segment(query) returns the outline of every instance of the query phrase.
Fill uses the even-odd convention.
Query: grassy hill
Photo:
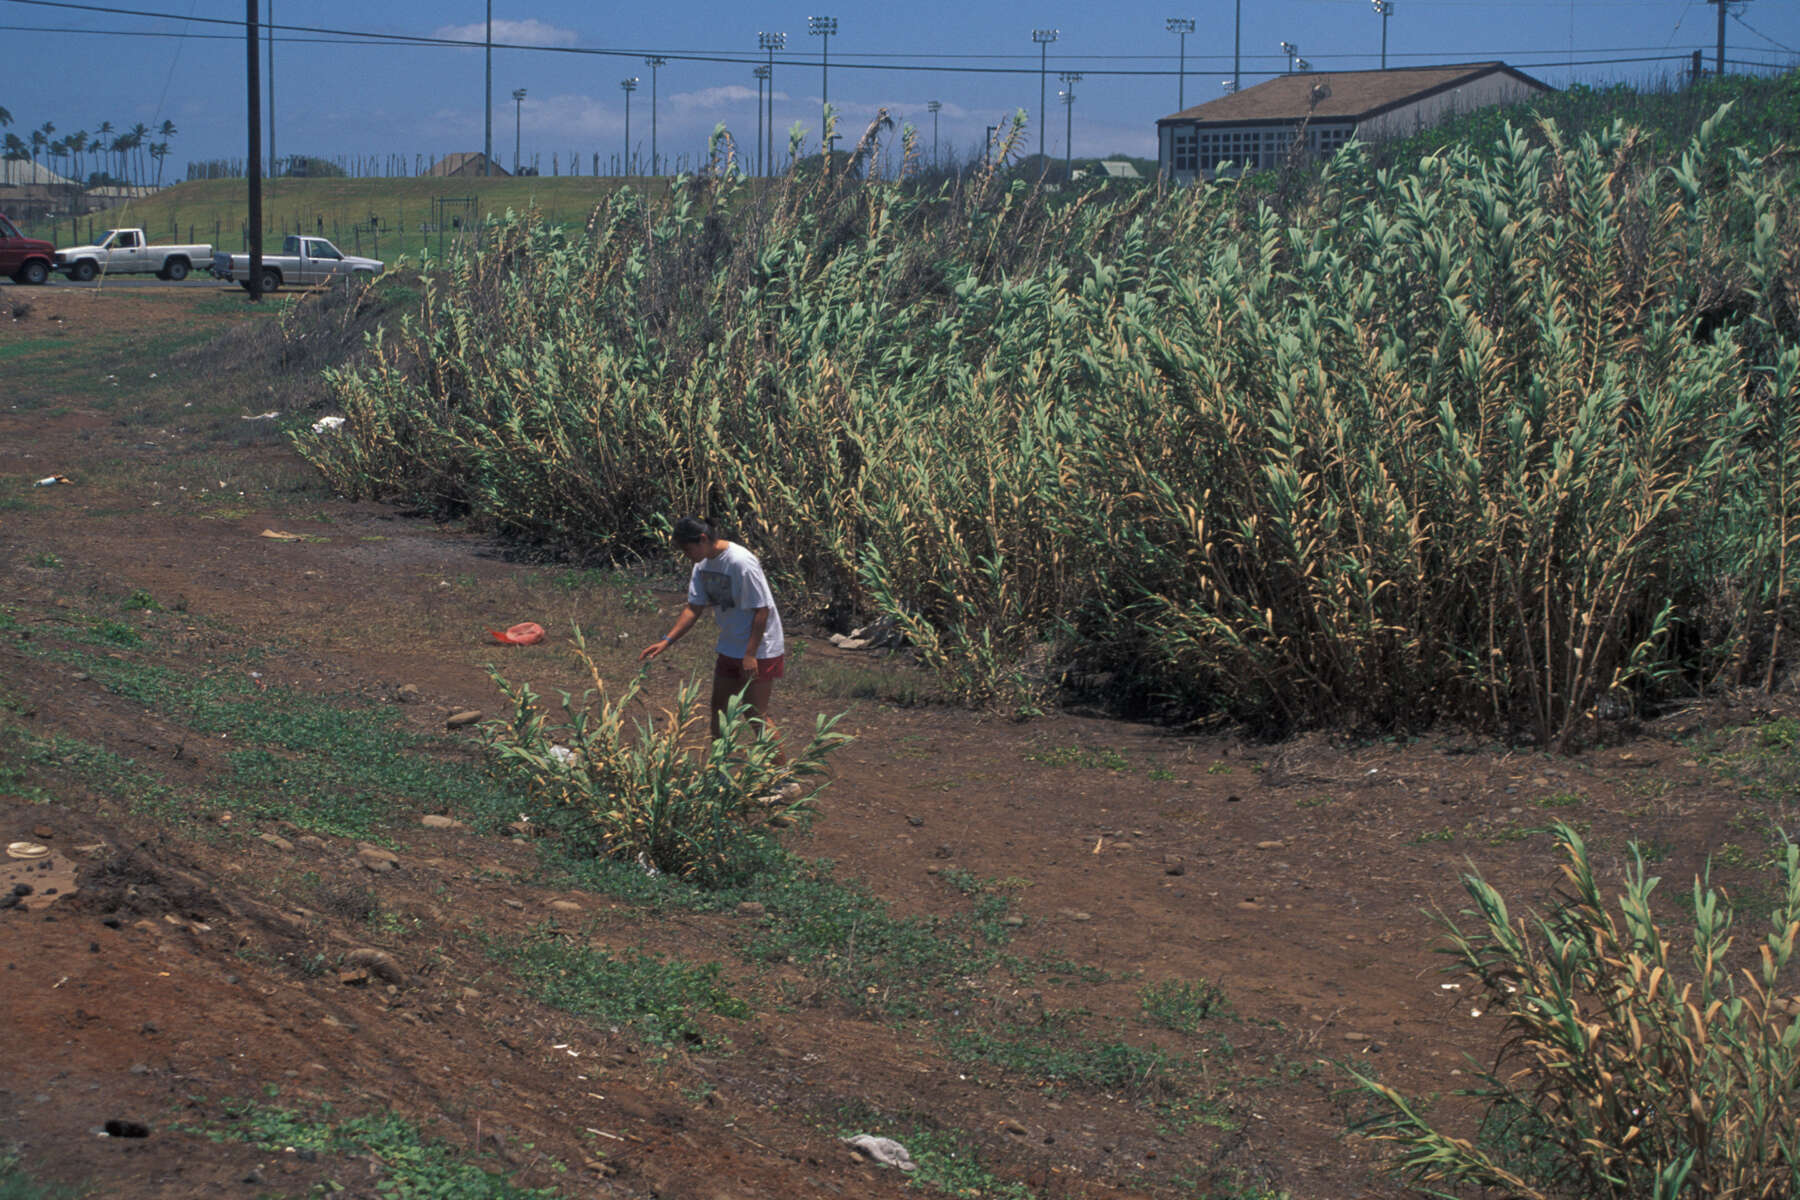
[[[327,236],[344,251],[395,260],[403,253],[416,259],[427,247],[434,253],[454,235],[456,223],[536,206],[551,220],[581,218],[626,182],[615,177],[485,178],[325,178],[265,180],[263,199],[265,249],[278,251],[283,234],[299,231]],[[80,218],[75,228],[69,221],[32,223],[26,232],[65,245],[87,240],[88,232],[114,226],[142,226],[153,239],[209,242],[234,252],[246,249],[247,191],[243,178],[188,182],[168,188],[153,196]],[[658,196],[668,188],[663,178],[632,178],[630,187]]]

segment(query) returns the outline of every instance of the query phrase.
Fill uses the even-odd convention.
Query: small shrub
[[[1169,980],[1143,988],[1139,996],[1141,1009],[1156,1023],[1170,1029],[1185,1033],[1194,1033],[1202,1021],[1225,1012],[1227,1008],[1223,989],[1218,985],[1203,979],[1193,980]]]
[[[758,827],[766,818],[804,813],[818,789],[788,797],[790,786],[822,774],[825,756],[851,739],[835,730],[839,717],[819,717],[810,739],[786,762],[779,761],[782,747],[766,724],[750,717],[740,696],[721,715],[719,738],[695,742],[709,719],[698,680],[681,687],[674,707],[657,718],[632,721],[626,714],[639,697],[644,677],[641,671],[616,699],[611,698],[577,628],[574,645],[594,684],[578,701],[562,694],[563,722],[549,724],[530,685],[514,686],[490,669],[490,678],[513,705],[512,721],[493,730],[491,745],[501,769],[517,778],[543,824],[557,830],[578,847],[708,885],[729,883],[754,869],[762,840]]]
[[[1415,1104],[1375,1079],[1349,1071],[1380,1108],[1361,1128],[1366,1135],[1398,1146],[1394,1169],[1418,1187],[1485,1187],[1513,1197],[1651,1198],[1791,1195],[1800,1179],[1800,1027],[1790,1009],[1795,983],[1787,969],[1800,931],[1800,846],[1788,844],[1779,859],[1777,894],[1770,904],[1770,930],[1741,972],[1728,963],[1735,914],[1730,900],[1698,877],[1692,891],[1694,931],[1686,954],[1655,923],[1649,900],[1657,884],[1635,847],[1615,914],[1607,909],[1579,833],[1560,824],[1553,830],[1569,861],[1562,869],[1571,893],[1549,915],[1513,919],[1499,893],[1477,875],[1465,876],[1474,927],[1466,931],[1446,918],[1451,956],[1479,987],[1482,1007],[1502,1016],[1503,1039],[1496,1063],[1469,1093],[1485,1106],[1481,1130],[1472,1141],[1440,1131]]]

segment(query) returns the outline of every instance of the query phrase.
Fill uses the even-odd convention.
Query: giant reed
[[[1793,655],[1800,540],[1800,240],[1794,160],[1716,147],[1710,123],[1674,161],[1656,161],[1632,129],[1566,142],[1551,125],[1382,170],[1353,145],[1275,209],[1251,183],[1048,196],[995,170],[945,190],[797,173],[766,187],[722,169],[684,181],[664,203],[622,192],[577,230],[518,216],[476,253],[439,264],[417,315],[385,336],[376,363],[329,377],[349,422],[339,436],[302,437],[302,450],[346,493],[409,499],[565,552],[602,556],[654,546],[666,511],[704,509],[737,530],[817,613],[895,616],[953,692],[974,703],[1021,702],[1064,678],[1106,679],[1173,712],[1221,711],[1271,726],[1410,727],[1445,718],[1566,745],[1599,714],[1723,682],[1772,685]]]

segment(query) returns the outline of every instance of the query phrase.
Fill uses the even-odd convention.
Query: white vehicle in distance
[[[285,286],[309,286],[343,279],[369,281],[382,272],[385,264],[379,260],[344,255],[326,238],[295,235],[287,235],[280,255],[263,255],[261,291],[269,294]],[[237,282],[248,291],[250,287],[250,255],[219,252],[212,256],[212,273],[217,278]]]
[[[171,245],[151,245],[141,228],[111,228],[96,244],[75,246],[57,250],[53,268],[76,282],[89,282],[101,274],[134,274],[153,273],[164,280],[181,281],[197,264],[203,267],[214,257],[211,244]]]

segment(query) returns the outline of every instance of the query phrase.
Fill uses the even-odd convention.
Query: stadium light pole
[[[275,103],[274,44],[273,0],[266,0],[267,23],[267,69],[269,164],[268,175],[272,180],[277,174]]]
[[[821,125],[821,147],[828,174],[830,169],[830,152],[827,111],[828,107],[828,50],[829,38],[838,31],[837,18],[829,16],[808,16],[809,35],[822,37],[822,102]]]
[[[764,133],[764,83],[770,78],[771,68],[765,65],[758,65],[752,71],[758,82],[757,127],[757,137],[755,149],[755,173],[759,176],[763,175]]]
[[[514,175],[518,176],[520,168],[520,134],[522,107],[522,102],[527,93],[526,89],[521,88],[513,90],[512,97],[515,101],[515,156]]]
[[[628,77],[621,80],[620,84],[625,96],[624,152],[622,175],[628,177],[630,173],[631,146],[630,137],[630,99],[632,92],[636,90],[639,83],[639,77]]]
[[[773,149],[773,110],[774,98],[773,75],[773,55],[776,51],[785,49],[786,36],[785,32],[758,32],[759,45],[768,55],[767,69],[768,75],[768,119],[766,127],[767,146],[766,165],[767,174],[773,176],[775,168]]]
[[[484,46],[485,60],[484,111],[484,152],[483,175],[490,176],[493,150],[492,135],[492,0],[487,0],[486,11],[486,37]]]
[[[986,140],[984,144],[984,167],[992,168],[992,139],[997,127],[989,125],[985,127],[986,133]]]
[[[1185,36],[1195,31],[1196,24],[1193,19],[1179,18],[1168,18],[1166,24],[1167,31],[1178,34],[1179,39],[1180,55],[1178,73],[1178,112],[1185,108]]]
[[[1715,73],[1722,78],[1725,71],[1725,56],[1727,0],[1707,0],[1707,2],[1716,5],[1718,10],[1717,23],[1717,39]]]
[[[1058,93],[1065,107],[1066,115],[1065,146],[1065,174],[1067,181],[1072,182],[1072,113],[1075,96],[1073,85],[1083,78],[1081,72],[1062,72],[1058,77],[1065,87]]]
[[[1380,69],[1385,72],[1387,66],[1388,22],[1394,10],[1393,0],[1372,0],[1373,11],[1382,18],[1381,64]]]
[[[657,141],[657,69],[668,62],[665,56],[647,56],[644,61],[652,69],[652,140],[651,175],[659,175]]]
[[[939,115],[942,106],[940,101],[934,99],[929,101],[927,107],[933,118],[933,139],[932,166],[934,170],[938,168],[938,145]]]
[[[1297,44],[1282,40],[1279,48],[1287,55],[1288,61],[1287,74],[1294,73],[1296,60],[1299,56],[1299,49]]]
[[[1039,127],[1040,139],[1039,155],[1041,172],[1043,167],[1045,151],[1045,143],[1044,139],[1046,115],[1047,47],[1059,38],[1059,29],[1034,29],[1032,36],[1034,42],[1040,45],[1040,123]]]
[[[1241,88],[1241,10],[1242,0],[1234,0],[1234,52],[1233,73],[1230,92],[1235,93]]]

